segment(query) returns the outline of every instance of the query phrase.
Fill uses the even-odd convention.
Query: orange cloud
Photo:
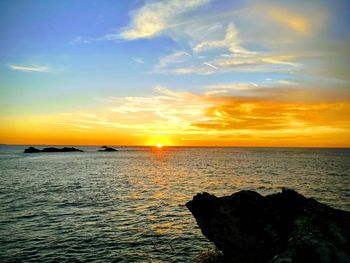
[[[245,99],[238,100],[234,98],[228,98],[222,105],[218,105],[209,109],[206,113],[208,120],[199,122],[193,122],[194,126],[207,129],[222,130],[266,130],[274,131],[293,130],[297,133],[305,128],[318,130],[322,128],[327,129],[350,129],[350,103],[346,102],[324,103],[290,103],[259,100],[252,99],[244,100]]]
[[[291,86],[281,87],[256,87],[252,85],[244,94],[245,96],[234,95],[218,96],[214,93],[195,94],[188,92],[173,91],[163,87],[156,88],[156,94],[152,96],[142,97],[111,98],[104,101],[106,108],[93,112],[77,112],[40,116],[8,118],[0,120],[4,123],[0,129],[2,143],[86,144],[94,145],[98,144],[121,145],[153,145],[158,142],[167,145],[217,145],[226,146],[230,145],[243,146],[350,146],[350,105],[348,95],[344,96],[341,89],[328,89],[324,88],[312,89]],[[230,85],[220,85],[219,89],[227,89],[230,95]],[[213,86],[209,91],[218,88]]]

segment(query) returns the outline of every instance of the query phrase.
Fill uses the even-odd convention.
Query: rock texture
[[[113,148],[105,146],[100,147],[103,148],[98,151],[102,152],[116,152],[117,150]]]
[[[256,262],[262,263],[266,262],[277,263],[291,262],[298,263],[315,262],[328,263],[333,262],[350,263],[350,212],[334,209],[311,198],[307,198],[292,190],[285,189],[280,193],[269,195],[265,197],[253,191],[241,191],[229,196],[219,198],[208,193],[198,194],[190,201],[186,205],[195,218],[204,235],[211,241],[223,252],[225,262],[245,263]]]
[[[33,147],[30,147],[26,149],[25,148],[24,153],[31,153],[48,152],[84,152],[81,150],[73,147],[69,147],[59,148],[51,147],[45,148],[41,150],[38,149]]]

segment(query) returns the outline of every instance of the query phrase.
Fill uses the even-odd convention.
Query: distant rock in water
[[[228,196],[218,198],[207,193],[198,194],[190,201],[186,205],[195,218],[204,235],[211,241],[223,252],[224,262],[247,263],[257,262],[262,263],[285,263],[289,262],[298,263],[320,262],[325,263],[338,262],[345,263],[350,263],[350,212],[334,209],[311,198],[307,198],[292,190],[285,189],[280,193],[264,196],[252,191],[241,191]]]
[[[24,153],[35,153],[42,152],[38,149],[33,147],[30,147],[26,149],[25,148]]]
[[[40,150],[33,147],[30,147],[26,149],[25,148],[24,153],[31,153],[48,152],[83,152],[82,150],[72,147],[57,148],[53,147],[43,148],[45,149]]]
[[[104,146],[100,147],[103,148],[98,151],[100,152],[114,152],[118,150],[115,149],[110,147]]]
[[[57,148],[53,147],[48,147],[50,148],[45,148],[40,152],[83,152],[82,150],[72,147]]]

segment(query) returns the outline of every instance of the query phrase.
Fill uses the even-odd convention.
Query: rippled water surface
[[[350,210],[350,149],[303,149],[281,148],[166,148],[159,149],[136,147],[119,147],[119,152],[96,152],[98,147],[79,147],[86,152],[80,153],[54,153],[22,154],[24,146],[0,146],[0,261],[49,262],[70,262],[75,261],[92,262],[190,262],[199,251],[207,248],[209,244],[202,235],[191,215],[184,205],[188,201],[198,192],[206,191],[220,196],[227,195],[242,189],[252,189],[264,194],[276,192],[285,186],[295,189],[303,194],[338,208]]]

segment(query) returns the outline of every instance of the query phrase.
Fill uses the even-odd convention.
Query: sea
[[[14,146],[0,145],[0,262],[193,262],[198,254],[211,248],[211,244],[202,234],[193,217],[185,205],[196,193],[207,192],[221,197],[242,190],[254,190],[264,195],[279,192],[284,187],[294,189],[308,197],[312,197],[335,208],[350,210],[350,149],[294,148],[240,148],[218,147],[116,147],[119,152],[98,152],[99,147],[77,146],[85,152],[23,154],[23,150],[29,146]],[[34,146],[41,149],[45,146]]]

